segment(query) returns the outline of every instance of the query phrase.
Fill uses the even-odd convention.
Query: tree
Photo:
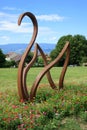
[[[44,61],[42,57],[38,57],[37,64],[38,62],[38,67],[43,67],[44,65]]]
[[[32,60],[33,56],[33,52],[29,52],[28,56],[27,57],[25,62],[28,63]]]
[[[1,49],[0,50],[0,68],[4,67],[6,60],[5,61],[5,56]]]
[[[4,68],[5,66],[5,68],[12,67],[17,67],[17,63],[14,61],[6,61],[5,64]]]
[[[73,64],[80,65],[81,62],[83,57],[87,56],[87,41],[85,37],[81,35],[77,35],[71,36],[73,35],[69,35],[65,36],[62,36],[57,43],[56,47],[55,48],[50,54],[50,55],[53,61],[57,56],[57,54],[58,56],[64,46],[67,40],[68,41],[70,42],[70,49],[71,49],[70,53],[70,57],[69,64],[75,65]],[[64,64],[65,56],[66,55],[64,55],[58,64],[60,66],[62,66]]]

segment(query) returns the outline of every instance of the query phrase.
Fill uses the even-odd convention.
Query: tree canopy
[[[71,36],[73,35],[69,35],[65,36],[62,36],[58,41],[56,46],[54,50],[51,51],[50,55],[52,60],[54,60],[59,54],[64,46],[67,40],[68,41],[70,42],[70,57],[69,64],[73,65],[77,64],[75,65],[80,65],[84,58],[85,57],[87,57],[87,41],[85,37],[86,36],[81,35],[77,35]],[[62,66],[64,62],[65,58],[65,55],[64,55],[58,64],[60,66]]]
[[[33,56],[33,52],[29,52],[28,56],[27,57],[25,62],[28,63],[32,60]]]
[[[6,59],[5,61],[5,56],[0,48],[0,67],[2,68],[4,66]]]

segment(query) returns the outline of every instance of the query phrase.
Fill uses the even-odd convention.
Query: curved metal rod
[[[70,54],[70,44],[67,48],[66,53],[66,57],[63,67],[59,80],[59,90],[62,89],[63,89],[63,84],[64,78],[67,68],[69,62]]]
[[[51,87],[53,88],[51,89],[55,89],[56,87],[55,83],[53,82],[49,69],[47,73],[47,78]],[[44,66],[47,66],[48,65],[46,57],[43,51],[38,44],[38,50],[39,50],[44,61]]]
[[[35,17],[32,13],[28,12],[21,14],[18,20],[18,25],[20,25],[22,20],[24,17],[25,16],[31,17],[29,18],[32,20],[33,26],[34,27],[33,30],[33,34],[30,42],[27,48],[26,49],[26,50],[23,55],[19,64],[18,71],[18,92],[21,100],[22,99],[23,101],[27,100],[26,94],[24,90],[23,84],[26,84],[24,83],[26,82],[23,83],[24,79],[23,81],[24,70],[23,72],[24,64],[25,60],[30,50],[33,45],[37,35],[38,30],[38,26],[37,21]]]
[[[34,101],[33,100],[36,95],[36,91],[38,86],[40,82],[43,77],[47,72],[48,71],[57,63],[59,62],[59,61],[62,57],[66,51],[66,50],[69,51],[70,50],[70,46],[69,42],[67,42],[62,50],[56,59],[46,66],[45,67],[39,74],[36,78],[36,79],[31,89],[30,96],[30,101]],[[63,82],[66,69],[64,69],[63,76],[61,76],[61,78],[62,80],[60,81]],[[68,64],[66,61],[64,67],[67,67],[66,62]],[[67,59],[69,59],[69,55],[67,55],[68,58]],[[62,86],[59,87],[62,88]],[[69,54],[68,52],[67,54]],[[68,61],[69,60],[67,60],[67,61]],[[62,84],[63,84],[64,83],[62,83]],[[60,85],[61,85],[61,84],[60,83]]]
[[[29,96],[26,83],[27,72],[29,71],[31,66],[33,65],[36,60],[38,52],[38,48],[37,50],[38,47],[36,43],[35,45],[34,54],[32,59],[27,65],[24,69],[23,78],[23,85],[26,96],[27,100],[29,99]]]
[[[27,100],[29,99],[29,96],[26,83],[26,79],[27,73],[32,65],[33,65],[37,57],[38,50],[39,50],[42,57],[44,61],[44,66],[48,65],[47,64],[46,56],[45,55],[43,51],[37,43],[36,44],[34,52],[34,55],[32,59],[29,63],[24,69],[23,82],[24,84],[23,85],[26,96]],[[53,81],[49,70],[47,73],[47,78],[51,87],[52,87],[53,90],[54,88],[55,90],[56,86]]]
[[[19,64],[18,71],[18,91],[20,99],[22,99],[24,101],[29,99],[29,96],[26,83],[27,72],[28,72],[30,68],[33,64],[35,61],[37,57],[38,50],[39,50],[44,61],[44,64],[46,67],[47,63],[46,57],[44,53],[38,44],[37,43],[35,47],[33,59],[30,61],[26,67],[24,67],[24,63],[27,56],[30,50],[33,45],[37,35],[38,29],[37,21],[35,17],[32,13],[28,12],[25,13],[21,14],[18,20],[18,25],[20,25],[22,20],[24,17],[25,16],[31,17],[29,18],[32,20],[34,28],[33,35],[31,40],[24,54],[23,55]],[[56,87],[51,77],[51,75],[49,71],[47,73],[47,78],[49,82],[51,87],[53,88],[57,88]]]

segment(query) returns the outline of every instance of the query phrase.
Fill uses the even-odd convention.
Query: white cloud
[[[56,14],[51,14],[49,15],[40,15],[36,16],[38,20],[47,21],[63,21],[64,19],[65,18]]]
[[[44,36],[49,37],[47,36],[54,35],[52,36],[58,35],[58,32],[53,30],[51,29],[53,28],[48,27],[44,26],[46,27],[39,26],[38,33],[38,35],[42,36],[40,35]]]
[[[32,33],[33,28],[32,25],[31,27],[32,23],[22,22],[21,26],[19,27],[17,24],[18,19],[18,15],[16,14],[9,14],[1,12],[0,13],[0,30],[5,31],[9,31],[17,33]],[[51,20],[49,21],[54,20],[52,21],[58,20],[58,17],[56,15],[52,15],[48,16],[46,15],[45,15],[38,16],[38,19],[42,18],[42,16],[44,16],[43,18],[46,20]],[[39,27],[39,32],[41,32],[42,34],[42,32],[46,34],[46,32],[50,32],[51,34],[51,32],[50,28],[46,27]]]
[[[55,36],[52,37],[48,40],[53,41],[55,41],[59,38]]]
[[[16,24],[18,23],[14,23],[7,21],[0,21],[0,31],[8,31],[16,33],[32,33],[32,27],[29,27],[30,24],[28,23],[22,23],[20,27]]]
[[[3,31],[8,31],[18,33],[31,33],[32,31],[32,25],[31,27],[32,24],[28,22],[27,24],[27,22],[23,22],[20,27],[19,27],[17,23],[18,19],[18,16],[20,15],[15,14],[11,14],[0,12],[0,30]]]
[[[30,36],[31,34],[32,36],[33,28],[32,22],[27,19],[27,22],[25,17],[23,20],[23,21],[19,27],[17,23],[19,15],[17,14],[12,14],[1,12],[0,13],[0,32],[3,31],[5,35],[5,31],[8,31],[9,34],[9,32],[14,33],[22,33],[24,38],[25,36],[23,35],[28,35],[30,32]],[[46,26],[48,25],[44,26],[40,26],[40,24],[38,28],[38,33],[37,38],[39,42],[40,38],[43,42],[45,41],[54,42],[52,43],[56,42],[56,39],[58,38],[54,37],[59,35],[58,32],[57,32],[53,30],[51,29],[53,28]],[[61,17],[57,15],[40,15],[36,17],[38,21],[39,20],[43,20],[51,22],[49,21],[56,21],[54,22],[58,21],[62,21],[64,18],[65,17]],[[4,39],[3,41],[9,40],[13,39],[9,36],[9,37],[4,36],[1,38]],[[10,37],[10,39],[8,38]],[[29,39],[29,36],[28,37]]]
[[[54,22],[58,21],[62,21],[66,18],[61,16],[60,16],[57,14],[51,14],[49,15],[38,15],[36,16],[37,20],[46,21],[56,21]],[[6,19],[11,21],[15,20],[13,21],[17,21],[17,20],[19,16],[18,14],[11,14],[0,12],[0,21],[4,19]]]
[[[18,10],[22,10],[20,8],[10,7],[6,6],[1,9],[5,10],[9,10],[11,11]]]
[[[39,33],[45,33],[50,32],[51,34],[51,29],[49,27],[43,26],[45,27],[39,26],[39,31],[38,29]]]
[[[59,33],[58,31],[55,31],[48,27],[39,27],[39,31],[37,37],[37,41],[40,42],[44,42],[44,43],[48,41],[50,43],[57,43],[58,39]]]
[[[7,36],[1,36],[0,38],[6,41],[8,41],[10,38]]]
[[[4,21],[3,20],[5,21],[16,22],[18,18],[18,15],[16,14],[12,14],[1,12],[0,13],[0,21]]]

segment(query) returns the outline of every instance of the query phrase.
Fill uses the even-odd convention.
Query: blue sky
[[[84,35],[87,39],[87,0],[13,0],[2,0],[2,2],[0,2],[0,44],[20,43],[29,43],[29,41],[32,35],[32,25],[31,21],[27,17],[23,19],[22,25],[20,27],[17,25],[17,21],[20,14],[26,12],[31,12],[36,16],[38,23],[38,35],[36,39],[36,42],[41,43],[52,43],[56,44],[59,38],[62,36],[70,34],[73,35],[79,34]]]

